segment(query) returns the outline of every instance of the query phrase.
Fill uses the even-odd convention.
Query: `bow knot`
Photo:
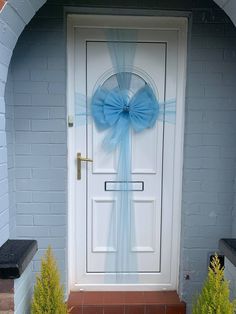
[[[129,112],[130,110],[129,104],[127,104],[123,106],[123,111],[125,112]]]
[[[139,90],[131,97],[129,92],[126,90],[120,90],[118,87],[110,91],[103,88],[99,88],[94,95],[92,101],[92,114],[98,128],[103,129],[111,128],[111,132],[105,139],[106,142],[109,148],[113,149],[122,139],[126,134],[129,128],[132,127],[137,133],[147,128],[151,128],[155,123],[157,119],[159,111],[159,105],[155,96],[150,86],[146,85]]]

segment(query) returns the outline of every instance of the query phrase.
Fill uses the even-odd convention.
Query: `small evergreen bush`
[[[229,298],[230,293],[229,288],[229,282],[224,279],[224,269],[221,267],[218,256],[217,257],[216,253],[211,262],[211,267],[209,267],[208,274],[207,278],[204,284],[201,292],[197,300],[194,305],[192,314],[231,314],[235,313],[236,305],[235,301],[231,302]]]
[[[64,295],[63,288],[60,284],[60,277],[55,258],[54,258],[51,247],[49,247],[46,252],[44,257],[42,258],[41,265],[41,269],[40,273],[36,278],[36,284],[34,289],[34,293],[31,308],[31,314],[65,314],[70,313],[67,311],[67,307],[64,301]]]

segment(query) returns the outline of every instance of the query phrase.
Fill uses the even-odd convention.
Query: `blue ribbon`
[[[159,104],[150,86],[147,84],[133,95],[129,89],[121,89],[117,87],[111,90],[106,89],[103,87],[98,88],[92,99],[91,106],[91,112],[97,127],[101,130],[110,129],[110,132],[106,135],[104,140],[105,148],[110,151],[114,149],[119,145],[119,157],[117,177],[117,181],[123,181],[125,189],[117,193],[117,225],[119,231],[117,235],[117,249],[114,260],[110,254],[107,255],[107,264],[106,269],[115,269],[117,282],[127,283],[127,280],[137,281],[135,273],[137,270],[137,263],[135,255],[130,255],[131,243],[133,235],[130,232],[131,221],[135,218],[131,218],[133,214],[131,208],[131,193],[128,187],[128,183],[131,179],[131,163],[130,134],[131,128],[136,132],[140,132],[147,128],[153,127],[158,117],[159,111]],[[132,277],[126,277],[127,273],[132,274]]]
[[[119,88],[115,88],[110,91],[101,87],[94,94],[92,101],[92,115],[96,124],[99,129],[106,129],[111,128],[111,132],[106,136],[104,142],[109,150],[113,150],[121,141],[123,137],[127,135],[130,127],[134,129],[137,132],[143,131],[144,129],[153,127],[158,117],[159,109],[159,104],[150,86],[147,84],[131,96],[129,90],[120,90]]]

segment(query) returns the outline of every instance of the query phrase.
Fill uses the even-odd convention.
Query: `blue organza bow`
[[[103,87],[98,88],[92,99],[91,106],[92,115],[97,127],[101,130],[110,129],[104,140],[106,150],[110,151],[114,149],[119,145],[119,156],[117,176],[116,181],[123,183],[123,190],[118,188],[115,196],[117,207],[117,226],[119,231],[117,234],[117,249],[115,255],[108,254],[105,268],[116,273],[116,281],[125,283],[137,281],[136,275],[137,267],[136,255],[129,252],[132,246],[131,239],[134,241],[134,236],[131,232],[130,227],[133,220],[134,222],[133,212],[131,209],[132,204],[131,199],[132,193],[129,187],[129,183],[132,179],[131,170],[131,166],[132,154],[130,146],[130,130],[132,129],[137,132],[153,127],[158,117],[159,111],[159,104],[150,86],[147,83],[143,88],[139,89],[135,94],[131,93],[130,89],[126,88],[121,89],[117,87],[111,90],[106,89]]]
[[[159,105],[155,96],[150,86],[146,84],[144,87],[139,90],[131,97],[129,90],[120,90],[118,87],[110,91],[103,88],[99,88],[94,95],[92,101],[92,115],[98,128],[103,129],[111,128],[111,132],[106,136],[104,142],[106,147],[110,150],[114,149],[121,141],[124,136],[128,136],[127,132],[131,126],[135,130],[133,131],[139,132],[147,128],[152,128],[157,119],[159,111]]]

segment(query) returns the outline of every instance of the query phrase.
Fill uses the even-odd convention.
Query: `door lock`
[[[81,153],[77,153],[77,180],[81,180],[81,163],[82,161],[89,162],[93,162],[93,160],[89,158],[85,157],[83,157],[82,158]]]

